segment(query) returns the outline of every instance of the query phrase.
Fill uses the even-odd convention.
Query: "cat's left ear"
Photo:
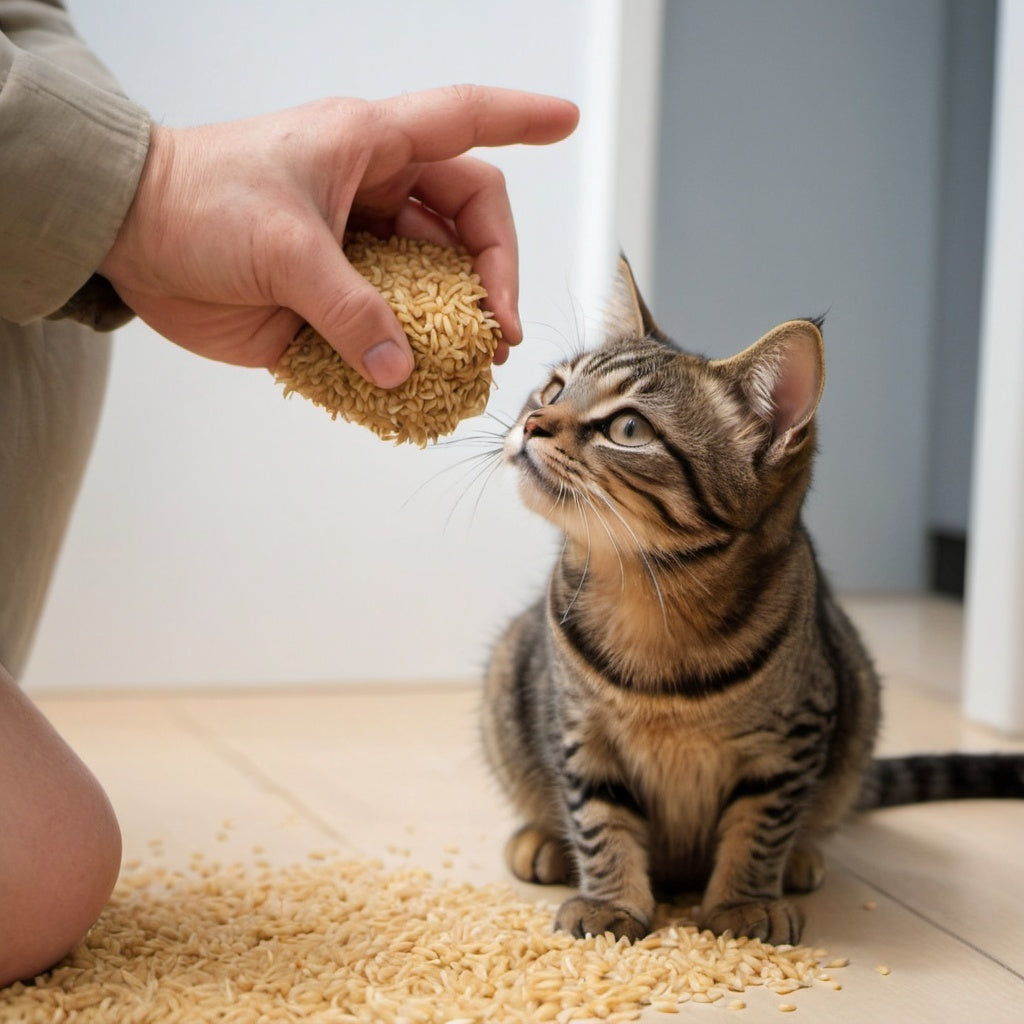
[[[671,346],[670,341],[653,318],[641,295],[629,263],[624,254],[620,252],[618,266],[605,313],[605,340],[650,338]]]
[[[794,320],[777,326],[744,352],[721,363],[737,377],[743,393],[753,413],[771,427],[774,447],[785,448],[802,436],[801,432],[812,419],[820,401],[825,381],[824,348],[822,336],[817,324],[809,320]]]

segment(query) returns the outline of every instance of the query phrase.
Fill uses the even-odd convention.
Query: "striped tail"
[[[864,778],[857,806],[861,810],[945,800],[999,798],[1024,798],[1024,753],[944,753],[882,758],[872,761]]]

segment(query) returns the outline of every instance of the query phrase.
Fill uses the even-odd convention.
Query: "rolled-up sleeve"
[[[53,30],[65,24],[58,4],[20,2],[17,19],[4,16],[5,4],[0,2],[0,317],[21,324],[55,313],[83,290],[110,249],[135,194],[149,142],[150,118],[143,108],[112,89],[109,77],[75,37]],[[32,6],[40,8],[40,24],[32,25]],[[59,58],[64,51],[70,56],[66,63]]]

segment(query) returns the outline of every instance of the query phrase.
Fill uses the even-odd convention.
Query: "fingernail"
[[[395,387],[405,381],[411,372],[412,364],[411,354],[392,340],[388,339],[377,344],[364,353],[362,359],[364,368],[372,381],[379,387],[387,389]]]
[[[524,332],[522,323],[518,309],[514,309],[512,323],[514,334],[516,340],[509,344],[518,344],[523,338]]]

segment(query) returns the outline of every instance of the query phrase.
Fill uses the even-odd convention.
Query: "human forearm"
[[[133,197],[148,145],[149,121],[146,111],[114,91],[113,80],[73,33],[62,9],[52,4],[25,0],[0,3],[0,290],[0,317],[23,323],[51,313],[69,300],[89,279],[110,248]]]

